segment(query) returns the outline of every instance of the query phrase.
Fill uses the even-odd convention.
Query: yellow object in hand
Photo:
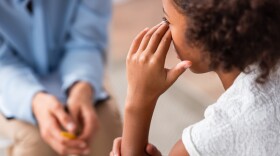
[[[75,134],[64,131],[63,130],[60,134],[64,137],[70,139],[76,139],[77,137]]]

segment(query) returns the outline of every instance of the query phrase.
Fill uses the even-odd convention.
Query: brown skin
[[[191,71],[195,73],[202,73],[209,72],[209,68],[208,68],[210,63],[209,60],[209,56],[207,56],[207,53],[202,53],[199,48],[200,47],[195,47],[191,45],[187,44],[188,42],[185,36],[185,32],[188,27],[188,24],[185,16],[178,12],[176,8],[175,8],[172,0],[162,0],[164,15],[167,20],[169,23],[169,25],[171,32],[174,46],[178,55],[181,60],[188,60],[192,62],[192,66],[190,68]]]
[[[212,71],[209,69],[210,61],[210,57],[207,52],[202,52],[200,48],[193,45],[189,45],[187,40],[186,38],[185,31],[187,30],[188,26],[188,18],[180,13],[175,6],[174,2],[171,0],[162,0],[163,8],[164,13],[165,17],[170,24],[169,25],[171,32],[174,46],[178,55],[181,60],[188,60],[192,62],[192,66],[189,68],[192,72],[197,73],[204,73]],[[225,89],[226,89],[231,86],[234,80],[240,73],[239,69],[233,68],[231,72],[227,72],[223,71],[220,67],[213,72],[216,72],[218,75]]]
[[[165,16],[169,24],[162,23],[150,29],[145,29],[134,39],[127,57],[127,69],[128,91],[125,109],[124,124],[123,137],[117,141],[115,141],[111,155],[134,156],[139,156],[152,155],[157,156],[161,153],[148,151],[146,147],[151,146],[148,142],[148,138],[150,123],[157,100],[161,94],[165,92],[177,79],[185,70],[186,68],[190,67],[190,70],[196,73],[205,73],[211,71],[209,68],[210,60],[206,52],[202,52],[199,47],[196,47],[189,45],[184,32],[186,31],[188,24],[185,16],[178,12],[172,0],[162,0]],[[167,53],[172,40],[179,56],[182,61],[172,69],[165,69],[164,65]],[[235,69],[229,72],[225,72],[219,68],[213,72],[217,73],[222,82],[225,89],[230,87],[240,72],[239,70]],[[180,139],[174,146],[169,155],[172,156],[187,156],[189,155]],[[157,151],[153,145],[153,151]]]
[[[181,60],[188,60],[192,62],[192,66],[189,68],[192,72],[197,73],[206,73],[212,71],[209,69],[210,61],[210,57],[207,52],[203,52],[200,50],[201,48],[193,46],[188,44],[185,33],[188,27],[188,18],[180,13],[175,6],[174,2],[171,0],[162,0],[163,8],[164,13],[165,17],[170,24],[169,25],[171,32],[174,46],[178,55]],[[215,71],[218,75],[225,89],[229,88],[232,84],[235,79],[240,73],[239,69],[233,68],[231,72],[226,72],[220,68],[219,68],[214,71],[214,73]]]
[[[68,103],[69,113],[70,114],[66,113],[62,105],[58,99],[54,96],[46,93],[40,92],[34,96],[32,106],[34,114],[38,122],[40,130],[41,135],[45,142],[49,144],[53,149],[61,155],[76,154],[80,155],[89,153],[89,143],[96,130],[98,124],[97,120],[97,116],[93,107],[92,106],[93,92],[92,88],[88,83],[84,82],[78,82],[73,85],[69,91]],[[62,131],[62,128],[69,132],[74,133],[76,132],[78,128],[81,128],[81,133],[77,139],[71,140],[61,136],[60,132]],[[83,125],[78,125],[78,123],[83,123]]]

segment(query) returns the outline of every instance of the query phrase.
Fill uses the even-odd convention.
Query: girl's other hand
[[[185,70],[191,66],[191,61],[183,61],[177,64],[174,68],[170,69],[166,69],[164,66],[167,53],[171,44],[172,38],[169,26],[166,22],[162,22],[151,29],[146,28],[140,33],[138,35],[134,40],[127,56],[127,62],[126,60],[127,69],[128,91],[127,100],[132,101],[139,100],[143,102],[143,104],[148,103],[151,101],[155,101],[158,97],[170,87]]]
[[[112,151],[110,152],[110,156],[121,156],[121,146],[122,138],[120,137],[118,138],[117,138],[114,140],[113,147]],[[162,156],[160,152],[154,145],[150,144],[149,143],[146,147],[146,151],[149,156]]]

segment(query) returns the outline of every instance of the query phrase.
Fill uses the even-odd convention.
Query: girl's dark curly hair
[[[280,0],[174,0],[174,3],[179,12],[180,12],[187,17],[188,25],[186,32],[187,41],[194,46],[202,47],[204,51],[210,54],[211,61],[210,68],[215,69],[218,67],[222,67],[225,71],[229,71],[234,67],[244,71],[248,65],[257,63],[261,72],[256,81],[260,83],[264,83],[269,75],[271,71],[275,70],[279,61],[280,55]]]

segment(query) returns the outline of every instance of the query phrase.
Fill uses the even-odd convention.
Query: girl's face
[[[170,24],[169,25],[171,32],[172,37],[173,39],[173,43],[178,55],[181,60],[188,60],[192,62],[192,67],[191,65],[190,70],[196,73],[204,73],[209,71],[209,58],[206,54],[208,53],[202,52],[201,52],[200,48],[191,46],[189,45],[185,35],[188,27],[188,21],[187,17],[180,13],[177,9],[173,0],[162,0],[163,6],[164,15],[166,19]]]

